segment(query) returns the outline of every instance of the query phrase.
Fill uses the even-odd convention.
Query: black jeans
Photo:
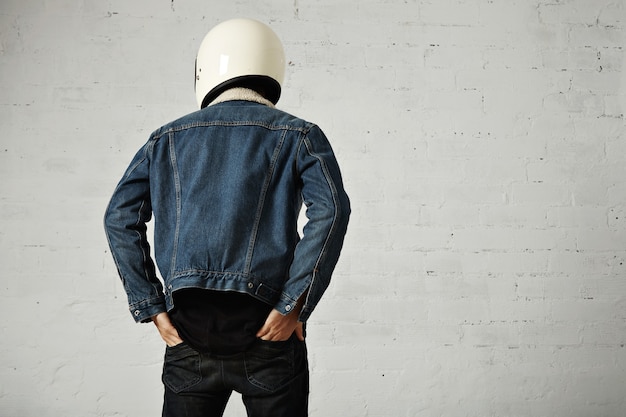
[[[267,342],[259,339],[247,352],[230,357],[218,357],[197,352],[185,343],[166,349],[162,379],[165,387],[163,410],[162,417],[221,417],[232,391],[240,392],[249,417],[307,417],[308,411],[309,378],[306,345],[293,335],[289,340],[282,342]]]

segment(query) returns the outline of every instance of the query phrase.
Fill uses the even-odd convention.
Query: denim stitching
[[[254,223],[248,248],[248,251],[244,267],[244,273],[249,274],[250,272],[253,254],[261,218],[264,206],[266,195],[272,180],[276,163],[280,154],[286,136],[287,130],[284,130],[278,143],[274,151],[262,190],[260,196]]]
[[[331,192],[334,204],[335,210],[332,223],[325,240],[317,260],[314,266],[313,271],[310,288],[314,286],[319,265],[327,253],[328,243],[331,238],[334,234],[336,229],[338,214],[340,211],[340,204],[336,187],[332,180],[327,167],[323,159],[316,154],[311,149],[311,145],[309,140],[305,137],[305,146],[309,155],[318,160],[326,181]]]
[[[176,154],[173,137],[173,132],[169,132],[169,139],[170,161],[172,167],[175,185],[176,201],[176,222],[171,263],[170,270],[170,275],[173,275],[176,269],[176,260],[179,242],[180,222],[182,209],[180,177],[178,172]]]

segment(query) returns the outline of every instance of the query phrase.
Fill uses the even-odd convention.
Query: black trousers
[[[233,391],[240,392],[249,417],[306,417],[308,412],[309,377],[306,344],[293,335],[289,340],[282,342],[270,342],[259,340],[246,352],[228,357],[223,357],[197,352],[185,343],[166,349],[162,379],[165,387],[163,410],[162,417],[221,417]]]

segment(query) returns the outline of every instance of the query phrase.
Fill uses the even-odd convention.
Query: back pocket
[[[162,382],[175,393],[179,393],[199,383],[202,378],[200,368],[200,358],[199,354],[185,343],[182,343],[173,347],[167,347],[165,355],[162,379]]]
[[[273,392],[281,388],[291,381],[295,377],[294,360],[294,349],[292,340],[281,342],[271,342],[258,339],[255,344],[245,355],[245,368],[248,381],[255,386],[269,392]]]

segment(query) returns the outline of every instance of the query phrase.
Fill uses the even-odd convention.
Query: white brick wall
[[[204,33],[219,20],[246,15],[270,22],[285,42],[290,65],[280,107],[318,122],[333,141],[354,206],[346,247],[329,292],[310,321],[309,342],[312,373],[311,416],[433,417],[494,416],[622,417],[626,412],[626,176],[624,110],[626,104],[625,3],[612,0],[388,0],[334,1],[276,0],[223,2],[146,0],[4,0],[0,9],[0,321],[0,416],[147,416],[160,414],[162,344],[151,325],[135,325],[126,310],[126,303],[102,232],[101,217],[111,191],[135,151],[156,127],[194,109],[192,70],[197,46]],[[227,408],[227,417],[245,415],[236,399]]]

